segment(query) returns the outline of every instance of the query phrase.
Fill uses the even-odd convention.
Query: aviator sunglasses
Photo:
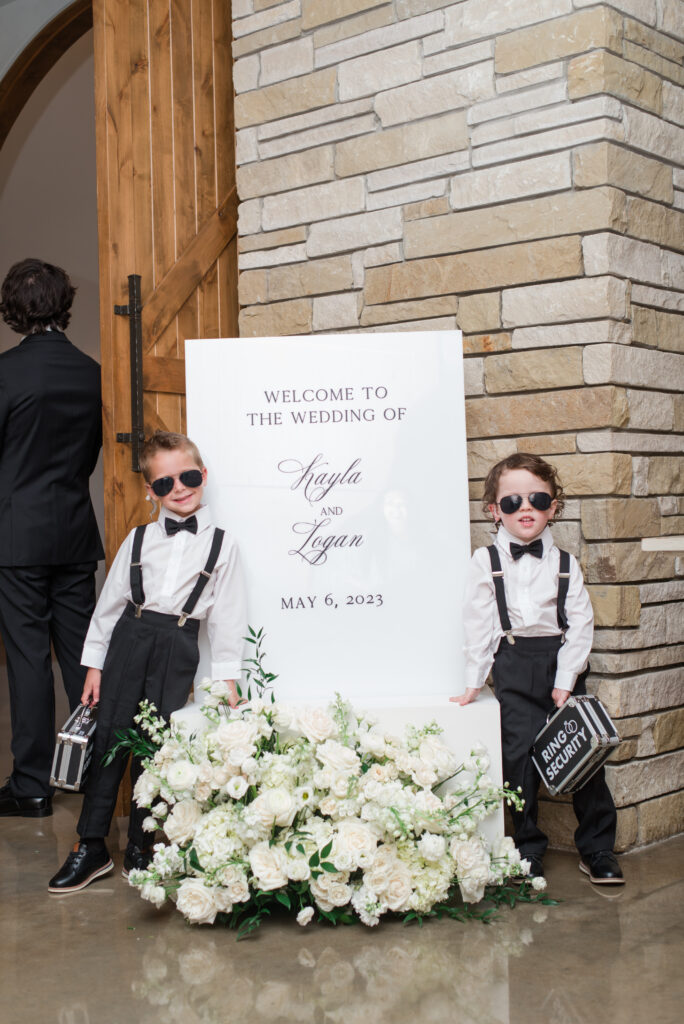
[[[521,508],[524,496],[517,494],[503,496],[497,504],[503,513],[507,515],[513,514]],[[545,511],[549,509],[554,499],[547,492],[532,492],[526,496],[531,506],[538,511]]]
[[[164,476],[153,481],[150,485],[154,493],[157,497],[161,498],[167,495],[172,491],[176,477],[170,476]],[[185,487],[192,488],[201,487],[203,480],[202,472],[196,468],[178,473],[178,478]]]

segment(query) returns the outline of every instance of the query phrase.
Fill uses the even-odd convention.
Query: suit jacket
[[[70,343],[62,332],[52,331],[27,337],[17,346],[0,355],[0,566],[59,565],[96,561],[105,557],[89,493],[89,478],[97,462],[102,440],[102,422],[100,368],[98,363]]]

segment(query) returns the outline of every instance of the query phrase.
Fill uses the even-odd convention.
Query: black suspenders
[[[178,620],[178,626],[182,627],[191,615],[216,565],[220,552],[225,534],[222,529],[215,528],[208,558],[204,568],[200,573],[194,587],[184,605]],[[142,579],[141,554],[143,539],[147,523],[136,528],[133,540],[130,569],[130,583],[132,599],[136,609],[136,618],[141,616],[145,598]]]
[[[487,548],[491,564],[497,606],[502,629],[510,645],[515,643],[506,602],[502,566],[498,550],[495,544]],[[568,552],[559,549],[560,560],[559,569],[559,578],[557,598],[557,619],[559,628],[564,638],[568,625],[565,607],[569,584],[570,570],[570,557]]]

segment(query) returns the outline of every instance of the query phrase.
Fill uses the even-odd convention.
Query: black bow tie
[[[193,515],[182,521],[173,520],[169,518],[165,518],[165,528],[168,536],[173,536],[179,532],[185,530],[194,534],[197,533],[197,517]]]
[[[543,543],[539,538],[526,545],[520,545],[514,542],[510,542],[510,550],[513,560],[518,561],[526,552],[541,560],[543,553]]]

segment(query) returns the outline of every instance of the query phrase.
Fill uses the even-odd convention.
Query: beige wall
[[[246,335],[397,329],[463,329],[466,355],[467,407],[474,544],[489,542],[478,501],[487,465],[516,448],[540,453],[554,460],[573,499],[554,536],[581,559],[597,618],[591,681],[628,739],[608,773],[619,810],[619,845],[622,850],[681,830],[684,813],[681,786],[683,756],[684,564],[674,553],[644,554],[639,538],[684,533],[683,383],[684,239],[684,6],[680,0],[451,0],[236,0],[233,4],[240,237],[241,334]],[[558,845],[572,844],[572,817],[568,804],[546,803],[543,813]]]

